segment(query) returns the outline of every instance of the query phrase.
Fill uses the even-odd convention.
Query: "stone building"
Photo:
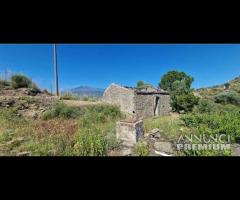
[[[120,107],[121,111],[131,114],[135,115],[137,118],[144,117],[144,118],[149,117],[165,115],[168,115],[171,109],[170,106],[170,98],[169,93],[160,89],[149,88],[141,89],[134,88],[128,87],[124,87],[113,83],[106,89],[103,95],[103,101],[107,103],[118,105]]]

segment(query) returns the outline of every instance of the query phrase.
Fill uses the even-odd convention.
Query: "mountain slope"
[[[229,84],[230,85],[226,88],[225,84],[218,85],[210,87],[204,88],[202,88],[195,90],[195,93],[201,96],[206,98],[210,98],[216,95],[221,92],[226,91],[224,90],[234,91],[238,93],[240,96],[240,76],[228,82]]]

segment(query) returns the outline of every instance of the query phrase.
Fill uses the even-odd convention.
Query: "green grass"
[[[64,92],[60,94],[60,99],[63,100],[78,100],[78,97],[72,93],[68,92]]]
[[[168,139],[173,140],[174,140],[183,133],[185,133],[189,132],[189,129],[185,127],[183,122],[180,120],[178,116],[162,116],[157,118],[153,118],[145,119],[144,122],[144,129],[145,133],[148,132],[153,129],[156,128],[160,129]]]
[[[136,153],[140,156],[149,156],[150,154],[149,148],[144,144],[142,143],[140,143],[136,145],[135,149]]]
[[[61,118],[68,118],[66,119],[72,118],[76,118],[80,115],[80,111],[82,111],[78,108],[68,106],[65,104],[61,102],[57,102],[59,103],[54,104],[51,108],[43,113],[43,119],[48,120],[46,119]]]
[[[44,114],[45,118],[35,120],[25,119],[17,115],[16,109],[6,109],[0,108],[0,155],[16,155],[20,152],[31,152],[31,155],[36,156],[103,156],[113,149],[118,147],[119,145],[115,137],[115,126],[116,120],[120,119],[122,115],[118,107],[111,106],[96,106],[89,108],[83,108],[81,109],[61,104],[56,104]]]

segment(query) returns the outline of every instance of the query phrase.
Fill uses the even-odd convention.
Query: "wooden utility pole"
[[[55,43],[54,46],[54,66],[55,80],[55,95],[58,96],[59,96],[58,80],[58,70],[57,55],[57,47]]]

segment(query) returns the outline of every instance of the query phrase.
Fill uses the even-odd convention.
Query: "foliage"
[[[65,100],[77,100],[78,99],[77,96],[76,97],[73,93],[67,92],[63,92],[62,94],[61,92],[60,99]]]
[[[193,77],[190,76],[183,72],[174,71],[170,71],[162,77],[160,83],[159,82],[159,87],[170,92],[170,91],[174,90],[173,87],[174,87],[174,83],[175,81],[184,82],[186,87],[186,88],[190,89],[191,85],[194,80]]]
[[[226,112],[222,114],[218,113],[213,113],[193,114],[189,114],[182,117],[181,118],[185,125],[190,128],[192,129],[192,133],[197,135],[204,134],[213,135],[211,136],[223,134],[228,135],[231,137],[231,141],[234,142],[239,141],[240,137],[240,113],[238,112]],[[187,152],[188,154],[193,155],[219,155],[219,153],[224,154],[228,154],[228,152],[208,151],[204,150],[202,151],[191,151]]]
[[[193,110],[194,105],[197,105],[199,98],[195,96],[194,95],[192,92],[190,92],[186,94],[180,94],[178,95],[171,93],[171,106],[178,112],[182,110],[189,112]]]
[[[240,96],[237,92],[233,91],[225,91],[223,92],[222,92],[218,94],[213,98],[215,98],[215,102],[218,103],[225,104],[229,104],[240,105]]]
[[[230,82],[229,84],[228,82],[224,84],[225,89],[228,89],[230,86]]]
[[[106,138],[101,132],[98,128],[93,128],[95,129],[91,129],[85,130],[85,133],[81,132],[78,136],[76,144],[74,146],[75,150],[75,154],[79,155],[80,156],[102,156],[107,155],[107,153],[108,147]]]
[[[43,113],[43,119],[47,119],[60,118],[77,118],[80,114],[80,109],[68,106],[65,104],[61,102],[57,102],[59,103],[54,104],[51,108]]]
[[[21,88],[30,88],[32,85],[32,81],[27,77],[23,75],[19,74],[16,74],[11,77],[11,82],[12,86],[14,89]]]
[[[36,93],[40,92],[40,90],[37,85],[33,82],[32,81],[31,79],[24,75],[20,74],[16,74],[11,77],[11,85],[14,89],[23,88],[31,88],[32,90],[32,92]]]
[[[155,128],[157,128],[164,132],[165,133],[167,138],[172,139],[176,138],[181,134],[184,132],[188,132],[188,130],[185,126],[184,128],[184,123],[180,120],[178,116],[162,116],[157,118],[151,119],[152,118],[146,119],[144,119],[144,132],[146,133],[150,131]]]
[[[196,113],[209,113],[216,112],[218,107],[217,104],[210,100],[204,99],[200,99],[197,106],[196,104],[193,109],[193,112]]]
[[[187,112],[192,111],[194,105],[197,105],[199,98],[194,95],[192,89],[191,90],[184,79],[184,81],[180,81],[176,80],[172,85],[172,89],[170,93],[171,101],[171,105],[173,109],[174,110],[178,112],[181,110],[183,110]]]
[[[144,88],[151,88],[154,87],[150,84],[143,82],[145,81],[139,80],[137,83],[137,88],[141,89]]]
[[[136,151],[139,156],[149,156],[150,154],[149,148],[144,144],[142,143],[140,143],[136,145]]]
[[[10,86],[10,82],[9,81],[0,79],[0,88],[8,86]]]

